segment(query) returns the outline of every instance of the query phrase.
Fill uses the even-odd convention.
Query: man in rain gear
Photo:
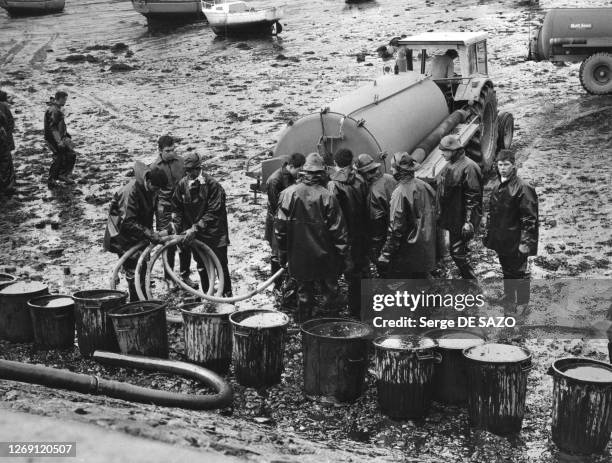
[[[486,233],[483,242],[485,246],[497,252],[503,274],[505,300],[512,304],[523,305],[528,304],[530,296],[530,276],[527,270],[528,256],[537,255],[539,227],[538,206],[538,199],[535,189],[517,175],[514,154],[507,150],[501,150],[497,156],[498,179],[490,195],[489,216]]]
[[[366,200],[368,193],[367,187],[364,180],[358,175],[353,166],[353,153],[347,149],[340,149],[334,155],[334,161],[337,169],[330,177],[328,188],[338,202],[347,227],[348,241],[352,263],[352,271],[343,274],[348,285],[348,305],[351,316],[360,317],[361,278],[367,274],[367,227]]]
[[[416,162],[407,152],[395,154],[392,160],[392,164],[398,184],[391,197],[390,210],[390,221],[387,237],[377,264],[382,267],[388,267],[388,276],[392,278],[405,279],[426,279],[430,271],[434,268],[436,261],[436,195],[434,191],[428,184],[413,175],[418,166]]]
[[[305,161],[304,155],[300,153],[295,153],[288,157],[287,161],[268,178],[266,182],[266,190],[268,198],[268,204],[264,237],[269,243],[272,251],[271,262],[271,274],[273,275],[280,269],[278,244],[274,232],[274,219],[277,210],[281,192],[296,182],[299,173]],[[275,281],[275,288],[280,289],[282,283],[280,278]]]
[[[232,297],[232,290],[227,253],[230,242],[229,237],[226,206],[226,195],[222,186],[211,176],[203,172],[200,156],[192,151],[185,155],[184,162],[185,170],[187,175],[178,182],[171,200],[173,209],[173,226],[176,232],[185,232],[184,244],[188,245],[195,239],[209,246],[220,261],[223,272],[223,297]],[[203,262],[198,253],[194,251],[193,255],[198,267],[202,291],[206,293],[209,289],[209,277]]]
[[[298,301],[296,321],[302,322],[312,317],[315,300],[315,282],[320,281],[326,305],[330,305],[338,293],[337,278],[343,271],[348,274],[352,270],[346,225],[338,201],[325,187],[327,179],[324,162],[319,153],[312,153],[307,156],[303,169],[301,181],[285,189],[281,194],[275,222],[275,231],[280,251],[279,258],[281,266],[287,266],[289,275],[297,281]]]
[[[397,182],[393,176],[389,174],[381,172],[380,168],[381,164],[377,162],[368,154],[360,154],[355,164],[356,169],[364,179],[368,187],[368,194],[366,200],[367,228],[369,237],[368,248],[368,255],[372,263],[376,264],[377,266],[378,276],[384,279],[385,275],[384,269],[378,266],[377,261],[386,239],[389,225],[389,216],[391,196],[397,185]]]
[[[448,162],[437,176],[437,194],[440,213],[438,224],[440,228],[448,230],[450,242],[450,253],[452,258],[459,270],[462,278],[469,279],[476,279],[476,275],[468,260],[468,243],[474,236],[479,226],[482,214],[482,192],[483,186],[481,170],[475,162],[466,156],[460,141],[456,135],[447,135],[441,140],[439,147],[444,157]]]
[[[74,180],[71,177],[76,159],[76,153],[74,150],[74,144],[70,135],[67,130],[62,109],[65,105],[67,100],[68,94],[63,91],[58,91],[48,104],[44,119],[44,135],[47,146],[51,151],[53,156],[53,160],[50,168],[48,180],[48,186],[52,188],[57,186],[57,181],[60,180],[68,184],[74,184]]]
[[[151,165],[159,168],[165,172],[168,178],[168,185],[159,191],[156,218],[156,230],[166,230],[170,224],[173,210],[171,201],[175,188],[178,183],[185,175],[184,159],[175,152],[175,142],[174,138],[168,135],[163,135],[158,140],[158,156]],[[179,250],[180,272],[182,280],[193,288],[197,288],[197,284],[190,279],[190,268],[191,253],[189,248],[184,248]],[[170,268],[174,269],[176,247],[167,248],[167,258]],[[166,280],[170,278],[165,274]]]
[[[11,151],[15,149],[13,134],[14,128],[14,120],[8,102],[8,96],[5,91],[0,91],[0,194],[11,195],[15,192],[15,186],[16,182],[13,161]]]
[[[134,168],[135,177],[116,193],[111,201],[109,213],[104,240],[104,249],[115,253],[121,256],[133,246],[143,240],[158,244],[162,242],[162,238],[168,235],[167,231],[153,232],[153,220],[156,207],[158,191],[163,188],[167,187],[168,179],[164,171],[155,167],[149,169],[143,162],[136,161]],[[140,252],[128,259],[123,266],[129,289],[130,301],[138,301],[134,273]],[[145,272],[142,272],[140,284],[143,289]]]

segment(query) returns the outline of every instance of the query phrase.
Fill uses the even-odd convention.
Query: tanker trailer
[[[406,48],[406,56],[421,56],[421,72],[411,71],[386,74],[334,101],[320,111],[289,122],[280,134],[271,158],[263,161],[260,170],[247,170],[247,174],[259,180],[251,189],[264,188],[267,177],[280,166],[285,157],[295,152],[307,153],[319,152],[329,165],[333,165],[333,153],[342,148],[350,149],[356,157],[363,152],[384,163],[386,169],[390,169],[391,153],[408,151],[422,165],[415,175],[430,182],[446,163],[437,147],[441,138],[448,133],[455,133],[460,137],[468,155],[479,163],[485,171],[491,169],[497,149],[511,147],[514,123],[510,113],[497,113],[497,101],[492,82],[487,75],[486,33],[458,32],[454,33],[427,33],[401,39],[399,45]],[[427,50],[456,48],[460,57],[461,74],[449,79],[434,79],[426,75]]]
[[[582,62],[579,73],[580,81],[585,90],[591,94],[601,95],[612,93],[612,8],[561,8],[548,11],[541,27],[535,29],[530,36],[528,59],[538,60],[549,60],[555,62]]]

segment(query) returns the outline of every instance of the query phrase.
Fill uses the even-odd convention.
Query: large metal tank
[[[556,45],[580,45],[580,47],[573,47],[566,49],[569,58],[564,61],[580,61],[592,53],[592,47],[612,47],[610,40],[612,36],[612,8],[560,8],[548,10],[541,28],[535,30],[530,39],[530,52],[534,59],[547,60],[553,55],[558,56],[566,53],[559,53],[560,49]],[[574,58],[579,52],[583,49],[582,58]]]
[[[274,158],[297,152],[305,153],[320,152],[329,164],[331,161],[331,155],[341,148],[349,148],[356,156],[362,153],[368,153],[376,159],[380,158],[382,153],[390,154],[400,151],[412,151],[418,143],[440,124],[448,115],[448,108],[442,90],[430,79],[424,79],[420,74],[411,72],[383,76],[360,88],[332,102],[329,107],[319,113],[310,114],[290,124],[281,133],[274,151]],[[263,178],[267,178],[267,165],[263,164]],[[386,162],[388,168],[391,159],[388,155]],[[268,167],[272,170],[274,161]]]

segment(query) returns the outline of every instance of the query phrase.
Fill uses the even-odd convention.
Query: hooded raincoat
[[[347,228],[337,199],[323,186],[327,179],[327,173],[304,173],[301,181],[285,189],[281,194],[275,222],[275,232],[279,245],[280,252],[287,256],[289,274],[295,279],[303,281],[315,281],[330,278],[337,278],[349,253]]]

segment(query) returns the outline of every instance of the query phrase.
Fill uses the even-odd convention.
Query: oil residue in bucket
[[[253,314],[242,320],[238,323],[242,326],[250,328],[270,328],[287,324],[287,316],[280,312],[269,312],[265,312]]]
[[[360,338],[370,333],[367,327],[362,324],[348,320],[340,322],[333,322],[323,323],[317,326],[312,327],[309,331],[311,334],[331,338],[342,338],[347,339],[356,338]]]
[[[460,349],[462,350],[480,344],[484,343],[483,337],[477,334],[464,331],[453,332],[447,333],[437,338],[439,347],[445,349]]]
[[[36,304],[38,307],[53,308],[64,307],[68,305],[74,304],[74,300],[70,297],[51,297],[43,299],[39,299]]]
[[[583,366],[577,366],[566,369],[563,373],[568,377],[584,381],[595,382],[612,382],[612,370],[604,368],[600,366]]]
[[[196,314],[228,314],[232,313],[236,310],[234,306],[230,304],[216,304],[206,303],[204,304],[200,304],[189,308],[189,312]]]
[[[435,347],[436,345],[435,341],[428,337],[422,337],[414,335],[405,335],[401,336],[391,336],[380,338],[376,341],[376,345],[385,349],[397,349],[401,350],[422,349],[429,349]]]
[[[465,352],[465,356],[470,359],[486,362],[499,362],[503,363],[516,362],[526,359],[526,351],[518,346],[502,344],[491,343],[472,348]]]

